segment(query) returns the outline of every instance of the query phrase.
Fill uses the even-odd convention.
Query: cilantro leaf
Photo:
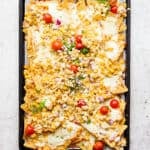
[[[101,3],[105,3],[109,1],[107,0],[96,0]]]

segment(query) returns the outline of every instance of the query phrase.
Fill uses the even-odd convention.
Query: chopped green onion
[[[82,80],[86,78],[82,75],[79,75],[78,78],[80,80]]]
[[[89,49],[87,48],[83,48],[81,51],[81,53],[85,55],[89,53]]]
[[[46,106],[45,105],[46,100],[42,101],[39,103],[39,108],[42,109]]]
[[[79,64],[80,62],[79,58],[75,58],[77,59],[72,60],[75,64]]]
[[[43,102],[40,102],[38,106],[33,105],[31,106],[31,110],[33,114],[41,112],[42,110],[45,106],[45,101],[41,101]]]

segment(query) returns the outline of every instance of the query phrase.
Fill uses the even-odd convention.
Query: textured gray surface
[[[150,108],[150,56],[150,40],[149,42],[150,36],[150,14],[149,12],[150,8],[149,1],[147,0],[142,1],[138,0],[132,0],[132,35],[131,39],[132,45],[131,60],[131,85],[132,89],[131,104],[131,150],[149,150],[150,148]]]
[[[131,150],[149,150],[150,140],[150,77],[150,49],[149,45],[150,33],[150,12],[149,14],[150,6],[148,0],[141,1],[137,0],[132,0],[132,35],[131,40],[132,44],[131,49],[131,93],[132,91],[131,100]],[[11,1],[5,0],[1,0],[0,5],[0,61],[0,124],[0,150],[18,150],[18,0],[12,0]]]

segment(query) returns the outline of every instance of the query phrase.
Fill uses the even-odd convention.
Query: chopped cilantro
[[[75,46],[75,44],[73,43],[68,44],[65,40],[64,42],[63,42],[66,48],[67,48],[67,52],[72,51],[72,50]]]
[[[79,83],[79,80],[81,80],[81,78],[84,78],[82,77],[81,76],[79,77],[79,76],[74,76],[74,78],[69,78],[70,81],[72,82],[72,86],[69,86],[70,90],[72,92],[72,91],[77,91],[83,89],[82,85]],[[80,78],[80,79],[79,79]]]
[[[88,118],[87,124],[90,124],[91,122],[90,118],[89,120]]]

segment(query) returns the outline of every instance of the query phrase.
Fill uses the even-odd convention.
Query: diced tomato
[[[108,106],[102,106],[100,109],[100,113],[103,115],[107,115],[109,111],[109,110]]]
[[[76,35],[75,38],[76,42],[78,43],[82,43],[82,35]]]
[[[80,50],[84,48],[84,45],[81,43],[83,42],[79,43],[76,42],[76,49]]]
[[[26,136],[30,136],[35,133],[34,128],[32,125],[27,125],[25,129],[25,134]]]
[[[47,13],[43,14],[43,20],[46,21],[44,22],[48,24],[53,22],[53,20],[51,14]]]
[[[116,5],[111,7],[111,12],[115,14],[118,12],[118,7]]]
[[[80,108],[84,106],[86,106],[86,102],[82,99],[80,99],[77,103],[77,107],[81,107]]]
[[[74,72],[75,73],[79,72],[78,71],[78,66],[76,65],[71,65],[70,68],[70,70]]]
[[[62,50],[62,48],[63,44],[62,44],[61,40],[55,40],[54,42],[53,40],[51,47],[52,45],[52,49],[56,51],[61,50]]]
[[[74,120],[74,123],[78,125],[80,125],[80,122],[76,120]]]
[[[101,141],[99,141],[95,143],[93,147],[93,150],[104,150],[104,143]]]
[[[119,108],[119,101],[115,99],[114,99],[110,101],[110,106],[115,109]]]

